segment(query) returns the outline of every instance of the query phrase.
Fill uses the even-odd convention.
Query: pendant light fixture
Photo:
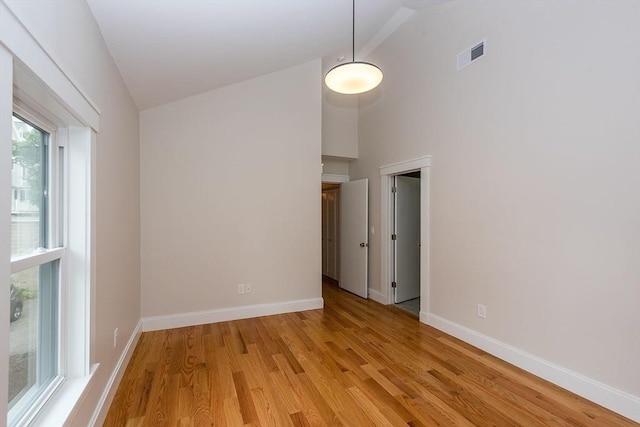
[[[378,86],[383,78],[382,71],[376,66],[370,63],[365,62],[355,61],[355,0],[352,0],[352,61],[347,63],[341,64],[334,67],[325,75],[325,84],[333,91],[344,94],[357,94],[366,92]]]

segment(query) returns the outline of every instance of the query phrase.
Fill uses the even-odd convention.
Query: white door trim
[[[348,182],[351,180],[350,179],[349,175],[335,174],[324,174],[324,172],[321,176],[321,181],[324,183],[341,183]]]
[[[420,225],[421,246],[420,253],[420,290],[421,296],[420,319],[426,319],[426,314],[430,312],[429,305],[429,216],[429,193],[431,156],[425,156],[380,167],[381,185],[381,275],[382,284],[380,288],[385,295],[386,304],[393,304],[393,297],[391,287],[392,261],[391,241],[392,219],[392,201],[390,194],[393,176],[416,171],[421,171],[420,204],[421,208]]]
[[[414,159],[412,159],[395,163],[389,165],[385,165],[380,167],[380,176],[389,175],[397,175],[419,170],[423,168],[431,166],[431,156],[424,156]]]

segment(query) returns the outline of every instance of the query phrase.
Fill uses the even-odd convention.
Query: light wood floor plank
[[[639,425],[424,324],[400,309],[361,299],[325,282],[324,289],[325,309],[144,333],[130,361],[105,421],[105,427],[173,426],[221,426],[225,427],[248,426],[412,426],[635,426]]]

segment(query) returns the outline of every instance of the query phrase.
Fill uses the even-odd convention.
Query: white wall
[[[358,158],[358,101],[357,97],[337,93],[330,90],[323,83],[322,116],[322,155],[350,159]]]
[[[347,160],[330,158],[323,157],[322,160],[323,169],[322,167],[323,174],[349,175],[349,163]]]
[[[96,406],[128,339],[140,319],[139,171],[138,112],[103,41],[96,23],[85,2],[73,1],[39,2],[23,1],[5,1],[47,52],[77,86],[95,102],[100,111],[100,131],[97,136],[96,217],[96,286],[97,310],[95,316],[95,352],[93,362],[101,363],[93,384],[78,411],[73,425],[86,425]],[[113,329],[119,327],[120,343],[117,348],[113,349]]]
[[[370,178],[371,224],[380,230],[380,166],[432,154],[430,213],[431,313],[627,393],[640,397],[640,138],[640,3],[623,1],[571,2],[452,1],[421,10],[369,57],[386,73],[381,88],[359,99],[359,159],[349,165],[352,178]],[[456,55],[487,37],[486,56],[462,71],[456,71]],[[371,288],[380,289],[380,236],[371,245]],[[487,305],[487,319],[475,316],[478,302]]]
[[[321,297],[320,199],[321,153],[321,65],[319,60],[141,112],[142,264],[142,312],[145,317],[302,300]],[[237,295],[237,286],[240,282],[253,284],[252,294]]]

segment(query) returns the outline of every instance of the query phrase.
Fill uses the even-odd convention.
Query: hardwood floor
[[[490,426],[632,426],[637,424],[421,323],[414,317],[398,308],[360,299],[338,289],[335,285],[324,284],[325,309],[145,333],[141,337],[103,426],[325,426]]]

